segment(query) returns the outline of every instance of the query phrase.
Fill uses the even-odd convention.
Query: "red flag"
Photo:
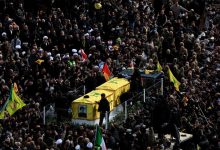
[[[102,70],[102,71],[107,82],[107,79],[108,81],[111,75],[111,73],[109,69],[107,64],[105,62]]]
[[[83,49],[80,49],[80,53],[82,57],[83,60],[86,60],[88,58],[86,53],[85,53]]]

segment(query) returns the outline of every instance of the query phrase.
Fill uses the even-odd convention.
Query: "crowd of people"
[[[52,1],[48,7],[41,7],[33,9],[31,5],[24,7],[26,3],[21,0],[17,1],[9,0],[0,16],[0,106],[2,107],[8,98],[11,84],[16,83],[18,87],[18,94],[27,105],[12,116],[5,114],[5,118],[0,121],[0,149],[35,150],[49,150],[94,149],[95,128],[83,125],[77,126],[63,123],[59,121],[55,124],[43,125],[41,110],[46,104],[55,102],[68,103],[67,92],[84,85],[87,93],[106,81],[100,70],[101,63],[107,63],[113,76],[117,76],[121,70],[128,68],[155,70],[158,60],[162,66],[165,77],[164,97],[159,98],[164,106],[158,106],[160,111],[174,110],[180,119],[168,119],[157,113],[154,114],[163,120],[153,120],[151,124],[144,119],[150,112],[145,109],[140,109],[136,115],[129,116],[125,124],[121,125],[112,124],[108,130],[103,130],[103,136],[109,149],[118,150],[168,149],[169,145],[160,140],[156,142],[150,135],[153,131],[152,126],[160,124],[172,122],[181,131],[193,134],[193,139],[188,149],[195,149],[199,146],[203,150],[220,149],[220,132],[219,128],[220,118],[220,84],[219,80],[220,74],[220,36],[220,23],[213,18],[219,14],[213,7],[205,7],[201,14],[192,9],[191,1],[184,1],[134,0],[103,1],[95,0],[73,1],[61,8]],[[172,70],[173,74],[181,83],[179,93],[169,81],[167,74],[168,67]],[[180,148],[178,144],[176,149]]]

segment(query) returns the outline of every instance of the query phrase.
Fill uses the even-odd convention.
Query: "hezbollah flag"
[[[95,142],[95,146],[97,150],[107,150],[104,139],[103,139],[101,130],[99,126],[96,126],[96,133]]]
[[[35,61],[37,64],[41,65],[44,61],[45,60],[39,59]]]
[[[5,111],[3,109],[0,113],[0,119],[4,119],[4,115]]]
[[[109,69],[107,64],[105,62],[102,70],[104,76],[106,80],[107,81],[108,81],[111,75],[111,73]]]
[[[18,97],[13,87],[12,86],[11,90],[8,103],[7,104],[6,109],[8,113],[12,116],[16,111],[20,109],[24,106],[27,105],[19,98],[21,97]]]
[[[158,60],[157,65],[157,67],[156,71],[161,72],[162,72],[162,67],[159,62]]]
[[[96,2],[94,5],[95,9],[99,10],[100,9],[102,8],[102,4],[100,2]]]
[[[179,91],[180,82],[177,80],[171,71],[169,67],[168,70],[168,71],[170,82],[172,82],[173,83],[176,90]]]

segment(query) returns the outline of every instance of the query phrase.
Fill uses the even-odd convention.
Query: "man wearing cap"
[[[43,36],[43,39],[41,45],[40,45],[43,50],[48,50],[52,49],[51,41],[50,40],[48,36]]]
[[[85,146],[86,144],[85,150],[92,150],[93,148],[93,143],[89,141],[91,140],[89,138],[85,138]]]
[[[107,100],[104,93],[101,94],[101,98],[100,102],[96,102],[99,104],[98,110],[100,113],[100,117],[99,126],[102,126],[103,120],[105,116],[105,113],[110,111],[109,101]],[[106,120],[108,119],[107,117]]]
[[[7,33],[6,32],[2,32],[0,39],[1,44],[2,43],[8,40]]]
[[[80,150],[80,145],[78,143],[75,147],[75,150]]]

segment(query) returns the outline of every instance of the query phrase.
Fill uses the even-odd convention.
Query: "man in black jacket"
[[[103,120],[105,116],[106,111],[107,112],[110,112],[110,109],[109,102],[106,98],[104,93],[101,94],[101,99],[99,103],[98,101],[99,106],[98,110],[100,113],[100,117],[99,126],[102,126]],[[106,120],[108,119],[107,117]]]

